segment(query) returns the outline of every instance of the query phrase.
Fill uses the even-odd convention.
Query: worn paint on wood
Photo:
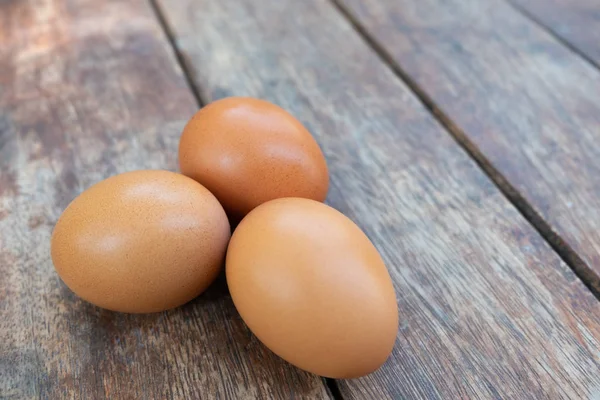
[[[554,244],[565,253],[581,276],[600,294],[600,141],[600,71],[564,46],[553,37],[502,0],[427,0],[416,2],[405,0],[390,3],[384,0],[359,1],[343,0],[350,13],[385,49],[389,56],[431,100],[455,129],[455,134],[504,177],[518,193],[530,208],[534,221],[538,215],[545,221],[538,224]]]
[[[600,2],[596,0],[508,0],[519,9],[523,11],[533,19],[573,46],[587,58],[600,67]]]
[[[198,109],[154,14],[146,1],[47,0],[43,1],[1,1],[0,11],[0,398],[5,399],[119,399],[184,399],[328,398],[322,379],[291,367],[267,351],[248,331],[232,305],[223,278],[199,298],[176,310],[150,315],[124,315],[101,310],[79,300],[60,281],[52,267],[49,251],[50,231],[67,203],[91,184],[114,173],[143,168],[175,169],[178,137],[185,121]]]
[[[203,97],[208,101],[228,95],[250,95],[269,99],[292,111],[315,135],[327,156],[332,179],[328,202],[355,220],[380,249],[396,285],[401,322],[394,354],[383,368],[367,378],[339,382],[344,397],[369,399],[398,398],[586,398],[600,390],[600,359],[597,350],[600,343],[600,304],[569,269],[405,87],[362,40],[331,4],[319,0],[295,1],[183,0],[175,2],[162,0],[162,8]]]

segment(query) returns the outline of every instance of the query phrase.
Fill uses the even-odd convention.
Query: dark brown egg
[[[179,162],[182,173],[201,183],[216,196],[229,214],[238,218],[243,216],[258,205],[270,200],[283,197],[300,197],[323,201],[327,193],[329,180],[326,161],[317,143],[301,123],[282,108],[260,99],[233,97],[216,101],[201,109],[186,125],[179,144]]]

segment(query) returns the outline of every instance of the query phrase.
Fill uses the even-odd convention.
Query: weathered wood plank
[[[346,398],[384,399],[415,398],[586,398],[600,390],[600,357],[597,351],[600,338],[600,304],[488,179],[328,2],[317,0],[298,1],[266,0],[259,3],[251,0],[162,0],[163,10],[204,99],[210,100],[229,95],[250,95],[269,99],[292,111],[317,137],[329,161],[332,186],[328,202],[357,221],[381,251],[396,285],[401,324],[393,356],[379,372],[362,379],[339,382]]]
[[[525,207],[545,221],[538,224],[557,247],[562,249],[579,273],[600,294],[600,148],[600,71],[561,44],[548,33],[502,0],[427,0],[416,2],[405,0],[390,3],[384,0],[342,0],[351,14],[385,49],[388,54],[452,122],[456,135],[466,140],[483,161],[495,168],[526,201]]]
[[[508,0],[514,5],[525,12],[535,20],[577,49],[598,66],[600,66],[600,2],[596,0]]]
[[[198,108],[148,3],[140,0],[124,1],[62,0],[29,1],[0,1],[0,399],[105,399],[184,399],[328,398],[323,380],[290,367],[271,354],[251,336],[234,309],[223,280],[190,304],[169,312],[137,316],[102,311],[77,299],[59,280],[52,267],[49,252],[49,238],[52,227],[68,202],[86,187],[111,174],[141,168],[176,168],[177,140],[184,123]]]

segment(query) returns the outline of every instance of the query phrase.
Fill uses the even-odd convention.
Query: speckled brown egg
[[[316,374],[333,378],[352,378],[362,376],[374,371],[386,361],[393,348],[398,328],[398,311],[393,285],[385,265],[377,250],[358,226],[338,211],[322,203],[306,199],[288,198],[270,201],[256,208],[243,219],[231,238],[226,259],[226,276],[232,298],[241,316],[253,333],[272,351],[295,366]]]
[[[252,98],[232,97],[216,101],[198,111],[185,127],[179,145],[179,162],[182,173],[201,183],[216,196],[229,214],[238,219],[263,202],[282,197],[300,197],[323,201],[327,193],[329,180],[326,161],[316,141],[302,124],[285,110],[269,102]]]
[[[51,241],[51,255],[56,270],[66,285],[80,297],[96,305],[110,310],[133,313],[157,312],[175,307],[185,303],[202,293],[217,276],[222,266],[230,233],[230,228],[225,212],[215,197],[205,188],[194,180],[177,173],[155,170],[144,170],[117,175],[95,184],[70,203],[56,224]]]

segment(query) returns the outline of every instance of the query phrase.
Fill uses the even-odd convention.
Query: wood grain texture
[[[210,100],[230,95],[249,95],[269,99],[290,110],[315,134],[330,164],[331,186],[328,202],[358,222],[382,253],[395,283],[401,323],[393,355],[381,370],[365,378],[339,382],[344,398],[381,399],[421,398],[432,399],[484,398],[525,399],[590,398],[600,391],[600,324],[600,304],[480,170],[363,41],[330,3],[318,0],[297,1],[267,0],[259,3],[251,0],[162,0],[162,7],[203,98]]]
[[[52,266],[49,253],[50,231],[64,208],[77,194],[100,179],[119,172],[143,168],[175,169],[178,137],[185,122],[198,108],[147,1],[111,1],[75,0],[0,1],[0,399],[224,399],[329,398],[321,379],[294,369],[267,351],[247,330],[234,308],[222,279],[197,300],[170,312],[136,316],[102,311],[76,298],[60,281]]]
[[[600,2],[596,0],[508,0],[513,4],[558,36],[576,48],[598,66],[600,66]]]
[[[384,0],[359,1],[355,0],[341,0],[350,13],[385,49],[388,54],[432,101],[456,129],[455,134],[466,142],[509,182],[531,207],[532,212],[545,220],[543,230],[572,260],[572,264],[596,291],[600,292],[600,148],[600,71],[561,44],[556,39],[501,0],[427,0],[416,2],[405,0],[390,3]]]

